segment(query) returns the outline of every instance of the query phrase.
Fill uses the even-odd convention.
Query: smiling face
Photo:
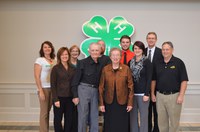
[[[111,50],[110,57],[110,58],[113,64],[119,64],[120,63],[121,55],[121,51],[119,50],[113,50],[112,52]]]
[[[79,52],[78,48],[75,47],[71,50],[70,55],[71,53],[71,58],[77,59],[80,53]]]
[[[157,36],[156,38],[155,34],[151,34],[147,35],[147,36],[146,40],[148,44],[149,49],[150,48],[153,48],[155,45],[157,41]]]
[[[173,53],[173,49],[169,44],[165,43],[162,47],[162,54],[164,58],[170,58],[171,57]]]
[[[143,50],[138,47],[139,46],[134,45],[134,52],[136,56],[137,58],[137,56],[141,56],[143,54]]]
[[[64,50],[60,57],[61,62],[63,63],[67,63],[69,59],[69,55],[67,51],[68,50]]]
[[[44,53],[44,55],[50,55],[52,51],[52,49],[48,44],[44,44],[42,48]]]
[[[131,43],[130,39],[126,38],[123,38],[121,41],[120,45],[121,45],[122,50],[126,50],[125,51],[129,49]]]
[[[93,43],[92,43],[89,48],[89,52],[93,60],[97,60],[100,55],[101,50],[101,46],[99,44]]]

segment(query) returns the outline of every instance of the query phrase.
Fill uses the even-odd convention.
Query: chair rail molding
[[[13,121],[32,122],[36,121],[37,122],[39,118],[39,104],[36,85],[34,82],[27,82],[23,83],[15,82],[10,83],[8,82],[0,82],[0,121]],[[185,123],[185,122],[189,123],[193,123],[200,122],[200,107],[199,103],[200,97],[200,82],[188,82],[188,87],[186,91],[185,96],[184,102],[182,108],[181,119],[181,123]],[[50,120],[53,121],[53,115],[52,108],[50,118]]]

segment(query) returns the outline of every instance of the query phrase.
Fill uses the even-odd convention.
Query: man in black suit
[[[157,38],[157,34],[154,32],[149,32],[146,37],[146,39],[148,46],[145,50],[145,55],[149,58],[153,65],[155,65],[155,63],[159,60],[163,58],[162,53],[160,48],[156,47]],[[151,101],[150,99],[149,109],[148,124],[148,132],[159,132],[158,123],[156,107],[156,103]],[[153,119],[154,123],[153,122],[154,126],[153,124],[154,127],[152,129],[152,112],[154,117]]]

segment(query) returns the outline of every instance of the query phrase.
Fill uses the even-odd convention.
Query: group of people
[[[130,49],[131,43],[131,39],[128,35],[123,35],[120,40],[121,49],[116,47],[111,49],[108,56],[104,55],[106,46],[103,40],[90,44],[88,51],[90,55],[86,59],[78,60],[81,51],[78,46],[74,45],[69,49],[66,47],[61,47],[57,53],[57,59],[55,59],[55,52],[52,43],[48,41],[42,43],[40,51],[40,57],[36,59],[34,67],[34,72],[40,104],[40,132],[48,132],[49,128],[49,114],[52,104],[54,113],[54,128],[55,132],[86,132],[89,126],[89,132],[99,132],[99,110],[103,113],[104,117],[103,132],[178,132],[179,126],[180,114],[188,79],[186,68],[182,60],[173,55],[174,46],[170,41],[162,43],[162,49],[156,47],[157,35],[155,32],[149,32],[146,37],[148,46],[145,48],[144,42],[136,41],[133,45],[133,53]],[[61,123],[64,116],[64,127]]]
[[[57,55],[57,59],[55,59],[55,51],[53,46],[51,42],[47,41],[42,43],[39,54],[40,54],[40,57],[36,59],[34,67],[34,74],[36,82],[38,94],[40,105],[40,132],[49,132],[49,114],[53,103],[54,121],[54,128],[56,132],[61,132],[65,131],[72,132],[77,132],[78,128],[77,127],[77,109],[72,101],[73,97],[71,90],[71,82],[76,70],[76,66],[79,64],[78,57],[80,54],[80,50],[78,46],[74,45],[69,49],[66,47],[62,47],[58,50]],[[64,129],[62,124],[62,119],[64,114]]]

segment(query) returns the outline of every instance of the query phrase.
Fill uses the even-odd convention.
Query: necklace
[[[51,64],[53,62],[51,58],[50,59],[45,57],[45,59],[49,61]]]

